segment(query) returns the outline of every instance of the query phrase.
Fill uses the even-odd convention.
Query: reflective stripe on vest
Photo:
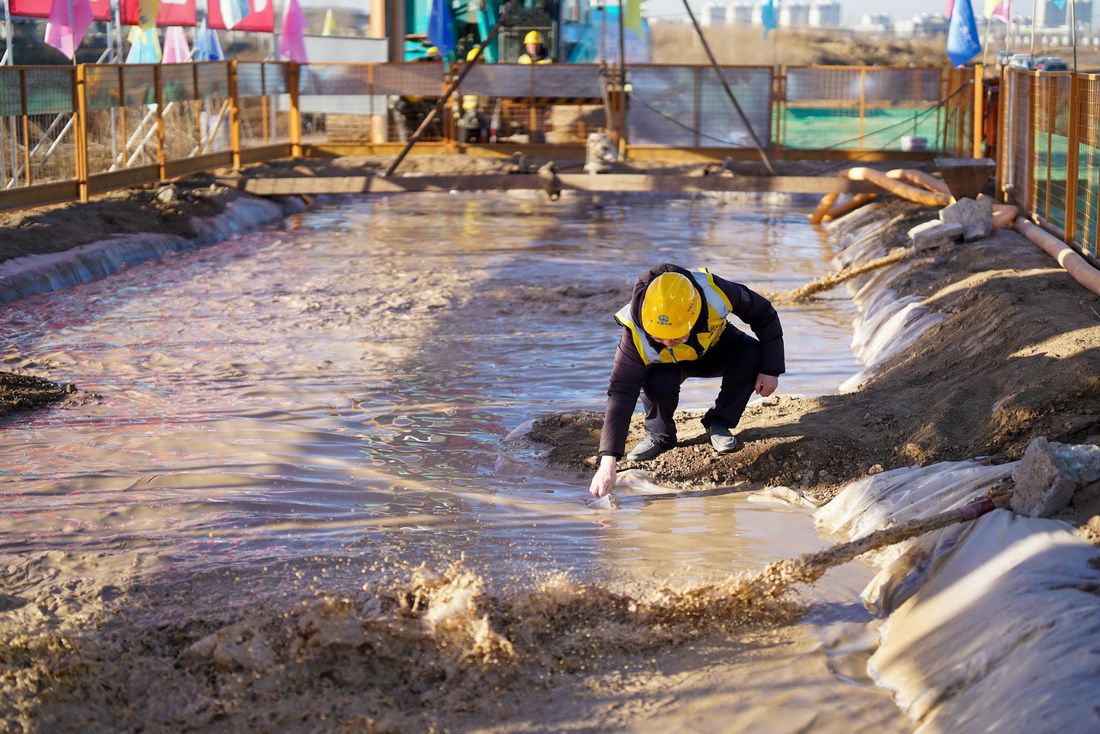
[[[623,326],[630,330],[634,344],[645,365],[656,363],[674,363],[699,359],[719,338],[727,325],[726,316],[732,311],[732,305],[722,290],[714,282],[713,277],[706,268],[690,271],[703,293],[708,311],[708,330],[696,335],[703,352],[697,352],[695,348],[686,343],[677,345],[670,349],[662,345],[659,350],[654,348],[642,329],[631,318],[631,304],[627,304],[615,314],[615,319]]]

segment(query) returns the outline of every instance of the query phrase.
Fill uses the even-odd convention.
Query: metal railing
[[[311,153],[321,155],[357,152],[389,153],[404,140],[443,93],[450,72],[440,63],[316,64],[229,61],[168,65],[89,64],[72,67],[0,67],[0,210],[78,200],[118,188],[153,183],[195,172]],[[708,66],[630,66],[625,89],[601,66],[578,64],[542,65],[494,64],[475,67],[462,84],[451,109],[424,138],[426,150],[455,152],[470,142],[568,148],[573,156],[592,130],[609,129],[629,155],[755,156],[748,128],[734,112],[715,69]],[[974,96],[959,92],[974,79],[972,71],[864,67],[739,67],[721,67],[722,77],[736,95],[753,132],[777,158],[894,156],[910,149],[922,154],[970,155]],[[925,142],[918,148],[905,147],[914,138]]]

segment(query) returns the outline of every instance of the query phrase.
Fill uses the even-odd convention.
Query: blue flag
[[[452,53],[456,47],[453,19],[449,0],[432,0],[427,36],[429,42],[439,50],[441,56],[445,57]]]
[[[981,52],[981,47],[971,0],[955,0],[952,8],[947,43],[947,54],[955,67],[961,66]]]
[[[764,38],[767,38],[769,31],[774,30],[776,26],[776,22],[774,0],[765,0],[761,8],[761,20],[764,30]]]

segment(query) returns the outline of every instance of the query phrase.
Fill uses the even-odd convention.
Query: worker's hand
[[[755,386],[755,393],[763,397],[767,397],[773,394],[778,386],[778,377],[770,375],[759,374]]]
[[[599,498],[603,497],[609,494],[615,483],[617,460],[615,456],[602,456],[600,465],[590,485],[590,491],[593,496]]]

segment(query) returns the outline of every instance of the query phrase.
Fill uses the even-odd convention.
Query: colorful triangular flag
[[[45,42],[59,50],[70,59],[75,59],[75,51],[93,20],[93,15],[90,0],[53,0],[45,33]]]
[[[190,50],[183,27],[177,26],[169,26],[166,30],[164,43],[163,56],[163,63],[184,63],[191,61],[191,54]]]
[[[947,54],[953,66],[961,66],[981,52],[981,47],[971,0],[956,0],[953,5],[950,20],[947,43]]]
[[[332,10],[328,9],[326,12],[321,36],[336,36],[338,33]]]
[[[297,0],[287,0],[284,10],[281,32],[278,49],[279,53],[287,59],[300,63],[307,63],[303,34],[306,27],[304,15]]]

